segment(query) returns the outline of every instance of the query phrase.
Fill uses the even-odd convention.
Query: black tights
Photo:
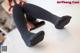
[[[38,17],[38,19],[42,19],[50,22],[54,24],[55,26],[56,21],[60,19],[61,18],[49,12],[42,8],[32,4],[26,3],[24,4],[23,5],[23,6],[16,4],[13,8],[13,17],[16,25],[18,29],[21,34],[23,39],[27,42],[29,40],[26,40],[30,38],[32,33],[29,31],[28,30],[27,25],[26,27],[27,21],[35,21]],[[26,14],[26,18],[25,16]],[[37,41],[37,40],[36,39],[36,41]]]

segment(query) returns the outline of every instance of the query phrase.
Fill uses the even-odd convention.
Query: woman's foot
[[[27,46],[31,47],[34,46],[40,42],[44,39],[44,35],[45,35],[44,31],[41,31],[35,34],[33,33],[29,39],[28,39],[26,43],[27,45]]]
[[[65,25],[66,25],[70,22],[71,18],[71,16],[64,16],[62,17],[56,22],[55,27],[58,29],[63,29]]]

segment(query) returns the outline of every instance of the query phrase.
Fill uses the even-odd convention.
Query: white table
[[[60,16],[67,15],[71,15],[73,17],[71,21],[65,28],[66,29],[61,30],[55,29],[54,25],[49,22],[46,21],[46,24],[43,26],[31,32],[37,32],[41,30],[44,30],[45,32],[45,36],[44,40],[37,45],[33,47],[30,48],[26,46],[21,37],[20,34],[17,29],[15,29],[7,35],[7,37],[3,45],[7,45],[8,49],[7,47],[8,50],[7,53],[80,53],[80,4],[76,5],[77,4],[73,5],[68,5],[64,4],[66,5],[60,4],[56,4],[56,0],[55,1],[53,0],[44,0],[46,1],[42,0],[35,0],[31,1],[33,0],[28,0],[29,3],[33,3],[34,4],[42,7],[43,8],[44,8],[52,13]]]

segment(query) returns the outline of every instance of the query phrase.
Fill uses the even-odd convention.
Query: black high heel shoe
[[[63,29],[65,25],[66,25],[70,22],[71,18],[71,16],[64,16],[60,18],[59,18],[56,23],[55,26],[57,29]]]
[[[30,22],[34,25],[34,27],[30,29],[30,31],[38,28],[44,25],[46,23],[43,21],[39,21],[41,22],[35,21]]]

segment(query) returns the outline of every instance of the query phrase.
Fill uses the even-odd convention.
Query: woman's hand
[[[8,0],[9,6],[10,6],[9,11],[10,11],[15,4],[13,0]],[[23,5],[25,2],[25,0],[16,0],[16,3],[20,5]]]

